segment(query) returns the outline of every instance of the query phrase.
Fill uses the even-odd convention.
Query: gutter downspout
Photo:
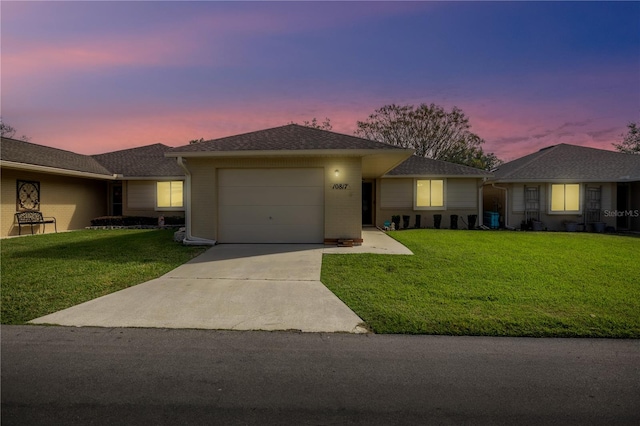
[[[508,223],[509,214],[508,206],[509,208],[508,197],[508,188],[496,186],[496,183],[491,183],[492,187],[496,189],[503,190],[505,191],[505,228],[510,229],[512,229],[511,228]]]
[[[478,223],[477,221],[478,226],[482,226],[484,225],[483,220],[483,189],[485,184],[487,180],[487,178],[482,178],[478,186]]]
[[[186,165],[186,160],[181,156],[176,158],[178,165],[185,171],[185,183],[186,189],[183,193],[185,194],[185,222],[185,228],[186,234],[182,244],[186,245],[214,245],[218,242],[193,236],[191,226],[192,221],[191,214],[191,174]]]

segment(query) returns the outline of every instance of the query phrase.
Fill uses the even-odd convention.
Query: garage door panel
[[[219,191],[219,196],[220,204],[226,206],[230,205],[241,206],[258,206],[281,205],[310,205],[319,206],[323,205],[324,200],[324,196],[322,188],[316,187],[221,187]]]
[[[223,169],[219,177],[219,185],[222,187],[226,186],[235,187],[262,187],[281,186],[285,187],[290,186],[317,186],[319,181],[323,180],[323,169]]]
[[[298,206],[295,208],[276,206],[269,206],[253,209],[247,209],[246,206],[225,206],[220,208],[220,220],[222,224],[229,225],[255,223],[263,226],[284,224],[297,225],[314,226],[323,219],[322,213],[318,211],[317,206]]]
[[[314,243],[323,240],[324,236],[322,231],[315,231],[315,233],[310,233],[309,227],[285,225],[274,225],[266,227],[262,227],[255,225],[232,225],[221,231],[220,242],[247,243]],[[227,233],[234,241],[225,241]]]
[[[323,169],[221,169],[218,174],[218,241],[225,243],[321,243],[324,239],[324,176]]]

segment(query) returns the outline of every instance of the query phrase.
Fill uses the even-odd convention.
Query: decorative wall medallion
[[[36,181],[19,181],[17,183],[17,204],[18,210],[39,210],[40,206],[40,183]]]

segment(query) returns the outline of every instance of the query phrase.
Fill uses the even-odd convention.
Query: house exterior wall
[[[351,239],[361,239],[361,205],[362,158],[358,157],[327,157],[273,158],[230,158],[226,159],[196,158],[189,158],[186,163],[191,175],[191,233],[196,237],[217,240],[219,221],[217,207],[218,201],[218,169],[257,168],[322,168],[324,172],[324,240]],[[348,184],[346,189],[338,184]],[[335,170],[339,171],[336,177]]]
[[[18,228],[14,215],[17,211],[17,180],[40,181],[40,210],[44,216],[52,216],[56,218],[58,231],[81,229],[90,225],[91,219],[105,215],[107,211],[107,182],[105,181],[32,172],[10,169],[2,169],[1,184],[1,222],[0,237],[18,235]],[[45,227],[47,233],[55,231],[52,223]],[[23,233],[31,233],[30,226],[23,226]],[[33,229],[42,232],[42,225]]]
[[[156,181],[128,181],[123,183],[123,215],[130,216],[155,216],[155,201]]]
[[[141,216],[146,217],[175,216],[184,217],[184,208],[176,208],[156,209],[156,187],[157,181],[153,180],[130,180],[122,182],[123,198],[123,216]]]
[[[564,231],[566,222],[576,222],[582,224],[587,220],[585,216],[585,193],[587,187],[601,187],[600,221],[604,222],[606,226],[615,226],[615,217],[609,217],[605,216],[605,210],[614,210],[616,205],[616,183],[580,183],[580,204],[582,209],[580,213],[562,213],[558,214],[550,212],[550,192],[551,184],[546,182],[532,182],[528,183],[502,183],[496,184],[497,189],[487,184],[483,190],[483,211],[495,211],[496,205],[500,216],[501,224],[505,217],[505,210],[508,210],[507,221],[506,225],[519,229],[526,218],[525,211],[525,187],[539,187],[540,220],[543,224],[543,229],[554,231]],[[503,190],[498,188],[507,188],[506,198]]]
[[[377,180],[376,187],[376,226],[381,227],[395,215],[410,216],[409,227],[415,227],[416,215],[421,215],[420,228],[434,227],[434,215],[438,214],[442,215],[441,228],[449,228],[451,224],[451,215],[459,215],[458,228],[466,228],[467,215],[478,215],[478,187],[480,180],[475,178],[445,178],[445,206],[440,209],[423,210],[414,207],[414,192],[415,178],[382,178]],[[441,176],[433,179],[443,179]]]

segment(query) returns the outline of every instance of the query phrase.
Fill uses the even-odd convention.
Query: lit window
[[[580,211],[580,184],[551,184],[551,212],[576,212]]]
[[[168,181],[166,182],[157,182],[157,207],[160,208],[183,207],[183,181]]]
[[[444,180],[416,180],[416,187],[415,206],[424,208],[433,207],[444,207]]]

